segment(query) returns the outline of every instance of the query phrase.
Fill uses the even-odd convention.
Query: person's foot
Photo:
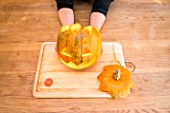
[[[105,15],[101,14],[103,13],[98,12],[94,12],[92,13],[91,14],[90,21],[90,25],[99,29],[99,31],[102,27],[104,23],[106,18]]]
[[[59,10],[58,13],[60,21],[62,25],[70,25],[74,24],[74,13],[72,9],[68,8],[63,8]]]

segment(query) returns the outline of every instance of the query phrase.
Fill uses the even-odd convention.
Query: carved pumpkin
[[[98,60],[101,54],[102,42],[99,30],[98,29],[91,26],[89,26],[82,28],[83,27],[79,24],[75,24],[71,26],[68,25],[64,26],[60,29],[60,30],[58,34],[57,41],[57,50],[59,58],[62,63],[70,68],[75,69],[83,69],[91,66],[95,64]]]
[[[104,91],[109,93],[113,98],[126,97],[130,94],[130,87],[131,89],[134,85],[133,81],[132,80],[130,75],[132,74],[126,69],[122,66],[118,65],[108,65],[104,67],[103,72],[98,76],[98,80],[99,79],[101,83],[99,89],[99,90]]]

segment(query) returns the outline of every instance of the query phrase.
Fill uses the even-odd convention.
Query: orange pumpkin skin
[[[67,25],[62,27],[59,31],[57,39],[56,51],[57,51],[60,61],[65,65],[70,68],[78,70],[87,68],[95,64],[98,60],[101,54],[102,42],[99,30],[91,26],[89,26],[82,28],[83,27],[79,24],[75,24],[71,26],[69,26]]]
[[[110,93],[111,96],[115,98],[120,97],[127,97],[130,93],[130,88],[134,87],[134,84],[130,76],[131,73],[126,69],[123,67],[119,65],[107,65],[109,66],[105,66],[102,73],[98,76],[98,80],[99,79],[101,83],[99,89],[99,90],[104,91]],[[115,69],[120,69],[121,73],[120,78],[119,80],[115,80],[113,77],[114,73],[115,73]]]

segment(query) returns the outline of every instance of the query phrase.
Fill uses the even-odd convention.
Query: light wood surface
[[[105,98],[112,98],[109,94],[105,92],[101,92],[99,89],[100,83],[97,77],[102,71],[104,66],[114,64],[121,65],[125,67],[125,63],[121,44],[116,42],[114,43],[102,43],[102,54],[96,64],[88,68],[81,70],[74,70],[69,68],[62,64],[55,50],[56,46],[56,42],[46,42],[42,44],[40,52],[39,57],[36,74],[35,76],[34,83],[33,93],[34,97],[39,98],[100,98],[98,97]],[[53,79],[53,84],[50,86],[45,86],[44,81],[49,78]]]
[[[40,47],[43,42],[53,42],[56,40],[57,30],[61,27],[58,20],[56,4],[54,0],[0,0],[0,112],[5,113],[24,113],[43,112],[72,113],[122,113],[126,112],[137,113],[149,112],[154,113],[170,113],[170,0],[116,0],[112,4],[108,13],[106,22],[101,31],[103,41],[110,42],[116,41],[122,44],[125,60],[129,60],[136,64],[136,70],[132,75],[135,85],[130,96],[125,99],[119,99],[115,100],[109,99],[38,99],[34,98],[32,92],[37,63],[39,55]],[[78,22],[84,26],[89,24],[90,9],[92,2],[85,3],[80,1],[75,1],[75,21]]]

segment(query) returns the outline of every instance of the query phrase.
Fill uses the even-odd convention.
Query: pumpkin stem
[[[120,79],[121,71],[118,67],[117,69],[116,67],[114,75],[113,74],[113,78],[116,80],[119,80]]]

